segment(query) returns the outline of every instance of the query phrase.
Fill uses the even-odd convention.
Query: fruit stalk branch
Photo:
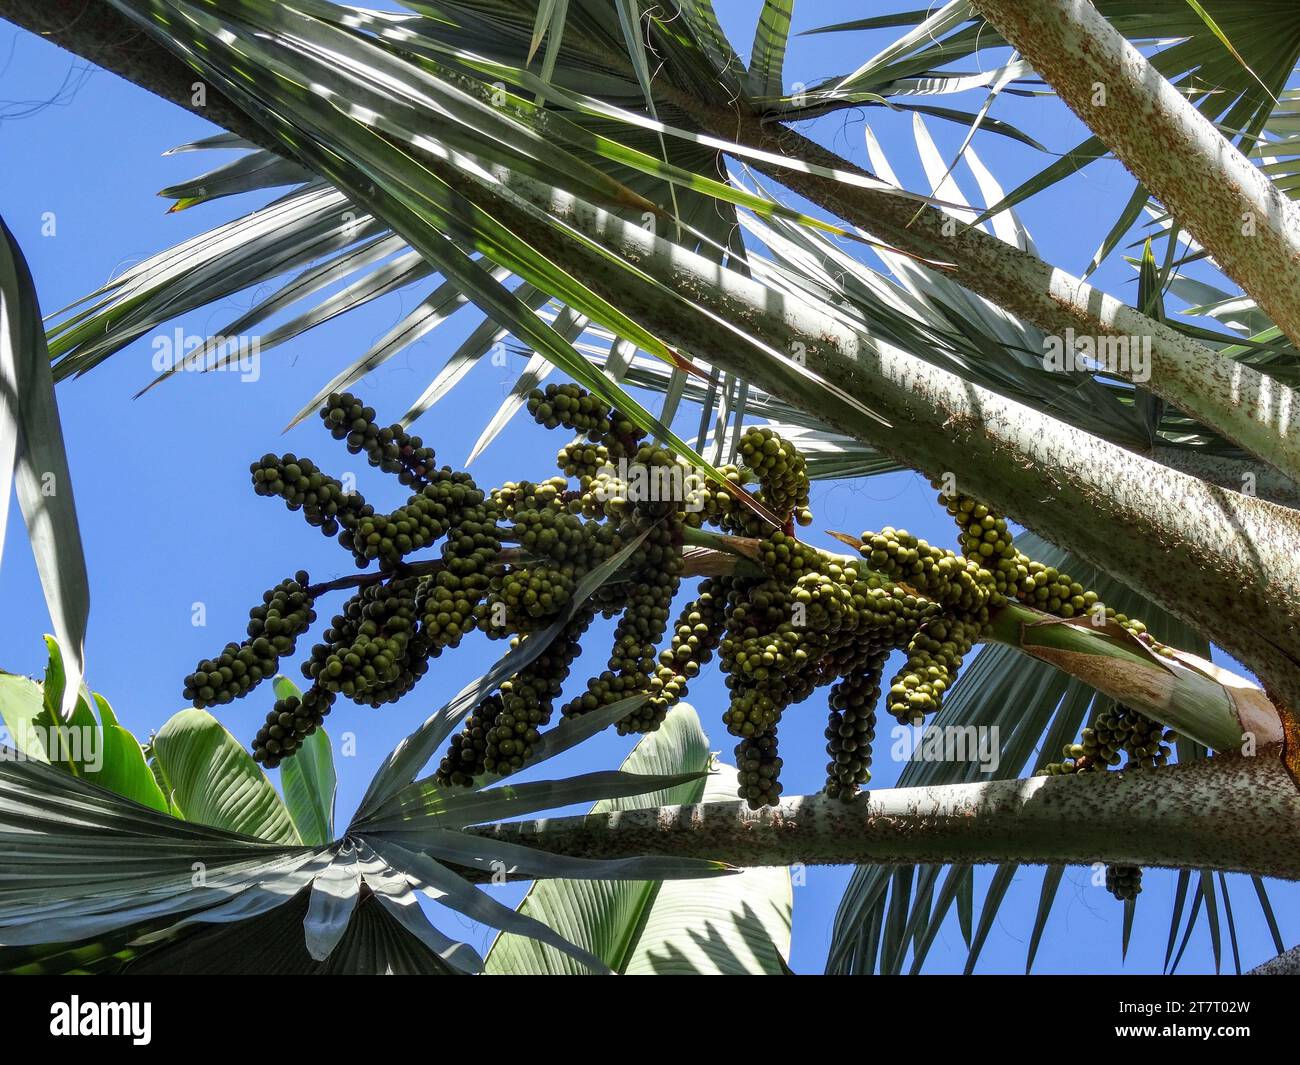
[[[314,599],[334,591],[364,588],[396,578],[432,575],[445,567],[442,559],[428,559],[399,563],[390,570],[374,570],[359,573],[307,586],[306,593]],[[521,551],[513,549],[502,549],[498,557],[499,561],[505,564],[513,564],[519,561]]]
[[[1278,758],[1278,749],[1270,746],[1253,757],[1224,756],[1161,768],[930,787],[870,791],[849,803],[819,795],[790,798],[775,807],[753,812],[741,801],[609,812],[480,826],[466,830],[476,835],[567,856],[605,859],[658,854],[721,860],[740,867],[804,864],[923,863],[1121,864],[1146,867],[1199,868],[1300,880],[1300,795]]]
[[[396,578],[433,575],[444,568],[442,559],[428,559],[400,563],[390,570],[372,570],[310,585],[305,592],[314,599],[335,591],[361,589]],[[745,567],[747,561],[728,550],[721,550],[708,546],[692,546],[697,538],[688,537],[683,553],[685,565],[683,573],[685,577],[730,575]],[[517,565],[525,560],[525,553],[519,548],[505,548],[497,556],[499,562],[506,565]],[[702,544],[712,535],[703,531],[697,541]],[[718,537],[719,542],[733,538]]]
[[[1051,664],[1112,697],[1215,751],[1238,750],[1248,737],[1260,747],[1281,739],[1280,718],[1264,693],[1250,683],[1182,652],[1176,660],[1156,655],[1149,648],[1114,625],[1069,622],[1013,601],[994,612],[986,641],[1002,643]],[[693,529],[684,530],[684,577],[725,576],[748,570],[760,574],[755,561],[758,540]],[[331,591],[361,588],[396,577],[429,575],[443,568],[440,559],[404,563],[392,571],[361,573],[308,587],[313,599]],[[506,548],[498,556],[503,564],[518,564],[524,556],[519,548]],[[842,560],[862,565],[858,556],[838,555]]]
[[[1281,721],[1275,708],[1257,687],[1187,653],[1177,651],[1174,659],[1157,654],[1147,645],[1113,623],[1097,625],[1089,618],[1065,620],[1013,601],[993,612],[986,641],[1006,644],[1027,655],[1048,662],[1098,690],[1215,751],[1239,750],[1248,739],[1260,746],[1281,741]],[[739,565],[749,565],[758,541],[715,534],[705,530],[691,530],[688,539],[700,549],[731,557]],[[720,560],[714,559],[709,572],[725,572]],[[845,561],[863,565],[859,556],[839,555]]]
[[[1238,750],[1248,739],[1259,747],[1281,740],[1281,719],[1263,692],[1248,682],[1182,651],[1175,660],[1159,655],[1114,624],[1094,625],[1090,620],[1068,621],[1012,601],[994,612],[986,641],[1006,644],[1027,655],[1043,660],[1110,696],[1215,751]],[[746,571],[761,573],[756,563],[758,540],[687,528],[684,532],[684,577],[721,576]],[[364,573],[309,588],[313,596],[330,590],[361,587],[397,576],[425,575],[442,568],[439,560],[406,563],[392,573]],[[510,565],[523,558],[519,548],[503,549],[499,560]],[[838,555],[840,559],[863,566],[858,556]]]

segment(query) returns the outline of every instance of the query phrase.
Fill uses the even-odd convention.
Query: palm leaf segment
[[[417,901],[416,891],[469,918],[542,943],[592,971],[607,972],[607,963],[526,913],[505,907],[472,883],[495,876],[647,881],[714,876],[731,871],[723,863],[661,856],[604,861],[558,856],[478,837],[465,828],[572,804],[662,792],[700,779],[705,771],[670,773],[596,772],[566,779],[496,785],[487,777],[467,788],[445,789],[419,772],[479,700],[540,653],[563,625],[562,621],[520,643],[398,745],[376,774],[353,820],[337,840],[303,831],[305,805],[332,810],[331,769],[299,784],[315,798],[298,797],[288,810],[244,749],[208,713],[184,710],[161,729],[151,746],[155,773],[170,813],[143,805],[67,766],[50,765],[37,750],[0,749],[0,971],[244,971],[249,945],[277,941],[285,948],[274,963],[294,972],[370,971],[377,964],[413,972],[479,973],[484,962],[470,946],[447,937],[432,924]],[[534,759],[540,765],[634,710],[638,697],[562,724],[545,735]],[[574,600],[580,603],[623,562],[617,555],[590,575]],[[0,689],[9,719],[20,696]],[[218,928],[237,921],[233,937]]]
[[[483,969],[475,950],[438,932],[418,904],[417,891],[476,921],[537,939],[593,971],[607,971],[605,964],[542,924],[498,903],[466,878],[466,871],[535,877],[650,880],[711,876],[727,870],[718,863],[659,857],[608,862],[559,858],[522,848],[504,849],[461,830],[469,826],[576,802],[661,791],[698,778],[700,774],[642,775],[618,772],[444,793],[430,780],[413,780],[330,844],[309,846],[298,840],[274,842],[148,810],[114,792],[6,748],[0,766],[0,876],[12,886],[0,891],[0,971],[264,972],[263,960],[295,972],[357,972],[378,961],[396,971],[473,973]],[[582,731],[557,729],[546,753],[548,757],[594,731],[584,720]]]

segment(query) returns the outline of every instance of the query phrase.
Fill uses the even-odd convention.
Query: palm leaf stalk
[[[1295,509],[1300,508],[1300,490],[1294,481],[1265,464],[1234,452],[1231,446],[1164,404],[1155,432],[1137,417],[1136,409],[1124,401],[1133,391],[1126,386],[1114,387],[1086,375],[1070,375],[1070,388],[1058,389],[1059,381],[1044,381],[1063,375],[1036,374],[1016,357],[1041,350],[1043,337],[1035,328],[1004,315],[985,302],[965,294],[939,274],[895,256],[890,263],[910,281],[907,294],[874,273],[849,264],[854,261],[817,236],[786,226],[779,232],[742,213],[739,220],[772,250],[773,260],[751,256],[752,267],[799,280],[785,262],[806,254],[816,264],[807,270],[837,307],[860,307],[877,335],[910,350],[998,389],[1010,377],[1021,390],[1012,395],[1034,406],[1050,404],[1056,417],[1171,468],[1234,492],[1243,492]],[[906,468],[905,464],[866,443],[836,432],[814,411],[802,410],[752,385],[748,391],[747,414],[767,419],[803,452],[813,479],[863,477]],[[635,359],[625,372],[626,382],[666,394],[672,374],[654,360]],[[711,410],[714,404],[704,381],[687,379],[681,397]],[[594,327],[588,335],[607,345],[612,340]],[[605,350],[589,343],[590,356],[604,361]],[[911,317],[896,322],[895,317],[904,306]],[[908,333],[908,329],[924,332],[924,340]],[[707,437],[695,443],[704,448]]]
[[[1064,620],[1016,602],[1010,602],[992,612],[985,643],[1005,646],[1050,665],[1123,704],[1139,708],[1144,714],[1216,751],[1230,752],[1282,743],[1285,717],[1257,685],[1196,655],[1170,648],[1168,656],[1156,654],[1151,647],[1114,623],[1098,624],[1088,617]],[[743,572],[757,541],[691,529],[686,539],[698,550],[686,556],[686,574],[713,575]],[[847,555],[840,557],[861,567],[861,558]]]
[[[1151,771],[1036,778],[920,788],[875,790],[849,805],[823,796],[794,797],[757,813],[740,801],[515,822],[470,830],[488,839],[592,857],[613,857],[633,853],[722,858],[736,866],[865,863],[981,863],[1000,862],[1080,864],[1107,862],[1145,866],[1208,868],[1300,879],[1300,796],[1279,758],[1264,752],[1258,757],[1223,757]]]
[[[1300,255],[1300,208],[1225,139],[1218,129],[1169,82],[1157,74],[1146,58],[1100,15],[1088,0],[1063,3],[1046,0],[977,0],[976,7],[1027,57],[1077,115],[1143,183],[1293,341],[1300,340],[1300,293],[1290,279]],[[1288,397],[1279,397],[1282,407],[1271,406],[1268,394],[1261,394],[1259,415],[1275,419],[1288,408]]]
[[[1249,971],[1248,975],[1300,975],[1300,944]]]
[[[950,265],[953,279],[1049,332],[1062,333],[1066,328],[1096,336],[1150,336],[1152,345],[1151,376],[1144,386],[1294,478],[1300,475],[1300,441],[1276,433],[1275,409],[1294,409],[1296,399],[1290,392],[1251,369],[1226,368],[1213,351],[1030,254],[972,227],[954,227],[940,208],[917,205],[884,189],[876,176],[783,125],[742,99],[725,105],[696,98],[668,85],[660,89],[664,99],[690,117],[702,131],[756,155],[748,160],[753,167],[863,231],[921,258]],[[613,110],[593,99],[553,90],[551,100],[576,107],[597,107],[607,115]],[[661,124],[620,111],[616,117],[649,130]]]
[[[949,276],[963,286],[1056,336],[1070,329],[1079,335],[1151,338],[1150,377],[1143,386],[1294,479],[1300,476],[1300,442],[1278,435],[1272,413],[1297,403],[1292,390],[1239,363],[1225,363],[1214,351],[1060,269],[972,227],[954,229],[938,208],[915,208],[875,189],[836,183],[822,176],[757,162],[753,167],[882,241],[924,259],[951,265]],[[720,127],[729,126],[738,142],[768,152],[780,146],[802,160],[863,175],[870,174],[787,128],[773,128],[756,116],[702,112],[696,117]],[[1238,384],[1240,403],[1224,401]]]
[[[800,411],[754,387],[749,394],[748,409],[750,416],[766,418],[778,433],[795,443],[808,461],[809,473],[813,480],[865,477],[909,468],[902,462],[861,441],[835,432],[816,414]],[[1145,454],[1158,464],[1238,494],[1248,487],[1256,497],[1292,509],[1300,509],[1300,486],[1278,471],[1255,460],[1189,447],[1155,444]],[[666,391],[670,374],[645,360],[638,360],[627,370],[626,382],[660,392]],[[704,382],[690,381],[682,392],[685,400],[705,404],[708,398]]]

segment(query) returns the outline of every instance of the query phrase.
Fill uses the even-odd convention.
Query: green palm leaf
[[[303,842],[285,805],[265,775],[241,744],[208,712],[192,708],[177,712],[159,731],[151,744],[172,802],[184,819],[284,845],[299,845]]]
[[[748,73],[748,88],[751,98],[762,100],[777,100],[783,95],[783,64],[790,31],[790,23],[794,5],[793,0],[764,0],[755,31]]]
[[[48,764],[95,783],[137,803],[165,813],[170,808],[147,763],[140,742],[120,725],[108,700],[81,684],[71,719],[66,721],[60,712],[67,680],[60,647],[52,635],[46,637],[48,661],[44,680],[40,683],[25,677],[0,673],[0,720],[4,723],[8,743],[24,757]],[[91,708],[92,702],[99,713],[98,720]]]
[[[154,738],[153,755],[179,817],[147,808],[63,769],[5,751],[0,759],[0,971],[244,971],[250,941],[278,952],[271,968],[318,973],[373,971],[380,962],[394,971],[477,972],[482,964],[471,949],[434,928],[409,886],[464,914],[543,941],[600,970],[602,963],[543,925],[492,900],[439,858],[463,868],[493,868],[501,862],[527,875],[647,879],[712,877],[730,871],[721,863],[670,857],[629,858],[613,861],[570,859],[447,829],[533,812],[557,803],[619,798],[682,787],[700,773],[642,774],[624,772],[488,789],[438,790],[430,779],[376,791],[389,796],[372,818],[358,818],[340,840],[304,847],[289,811],[251,757],[205,711],[179,712]],[[553,758],[629,712],[633,703],[627,700],[550,731],[536,750],[534,765]],[[327,816],[330,773],[303,766],[303,780],[285,785],[301,824],[316,835]],[[0,689],[8,717],[48,713],[38,685],[5,676]],[[490,677],[510,676],[526,658],[513,651]],[[440,726],[455,724],[454,703],[432,719]],[[105,728],[119,728],[110,706],[101,700]],[[392,782],[392,767],[410,764],[397,757],[380,774]],[[401,746],[428,735],[420,729]]]
[[[286,760],[280,769],[285,805],[301,838],[310,845],[323,845],[334,839],[334,812],[336,789],[336,777],[330,740],[324,728],[319,728],[304,740],[294,757]],[[302,698],[300,689],[286,677],[280,676],[273,681],[276,700],[292,697]]]
[[[98,771],[86,772],[86,778],[128,799],[162,812],[168,811],[168,803],[146,761],[140,744],[133,734],[116,724],[103,724],[102,729],[103,765]]]
[[[785,971],[784,956],[788,954],[792,895],[788,870],[755,868],[719,880],[654,882],[648,881],[547,880],[534,885],[518,909],[538,919],[597,956],[613,971],[626,974],[755,973],[779,974]],[[671,711],[660,730],[640,741],[621,768],[628,773],[691,772],[693,779],[631,801],[626,799],[601,800],[592,809],[593,813],[641,806],[719,801],[735,795],[735,770],[725,766],[703,778],[697,775],[711,765],[708,741],[691,706],[681,703]],[[499,975],[572,974],[579,972],[569,957],[533,939],[503,933],[497,937],[487,957],[486,972]]]
[[[12,233],[0,219],[0,557],[3,553],[11,485],[15,486],[48,609],[59,644],[68,651],[69,678],[57,710],[67,716],[74,708],[82,669],[83,649],[89,606],[89,586],[70,476],[37,295],[28,266]]]
[[[307,883],[314,850],[264,841],[168,816],[42,763],[9,757],[0,760],[0,880],[0,946],[83,940],[163,918],[173,921],[226,903],[256,882],[266,892],[283,891],[291,894]]]

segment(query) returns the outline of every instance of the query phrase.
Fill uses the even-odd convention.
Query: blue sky
[[[305,400],[429,292],[429,282],[403,290],[267,353],[255,383],[231,374],[182,374],[137,401],[130,397],[154,377],[148,336],[58,391],[91,581],[92,603],[87,653],[89,683],[112,701],[123,723],[143,737],[181,707],[181,680],[198,661],[238,636],[262,591],[302,566],[317,580],[354,572],[349,557],[281,505],[251,493],[247,463],[267,451],[296,450],[337,475],[350,469],[373,502],[391,506],[405,498],[398,484],[360,466],[311,419],[283,436],[282,428]],[[202,120],[0,22],[0,212],[25,250],[46,314],[80,298],[128,265],[264,202],[263,195],[242,196],[169,216],[156,190],[201,172],[213,159],[162,155],[166,148],[216,132]],[[1041,972],[1154,972],[1162,964],[1175,875],[1148,870],[1127,965],[1120,960],[1121,907],[1081,868],[1067,872],[1035,966]],[[329,721],[330,733],[356,735],[356,756],[339,760],[339,819],[346,820],[380,760],[413,725],[489,666],[501,645],[473,639],[439,661],[411,695],[378,711],[340,702]],[[1074,273],[1082,271],[1133,186],[1122,167],[1101,162],[1028,204],[1022,214],[1046,259]],[[954,545],[954,530],[922,477],[901,474],[814,486],[814,530],[905,527],[937,544]],[[0,669],[39,674],[49,622],[15,506],[0,577]],[[514,353],[505,369],[484,363],[415,426],[444,462],[459,465],[525,364]],[[478,318],[470,307],[356,387],[384,419],[396,419]],[[820,120],[813,134],[846,156],[864,162],[862,127],[868,121],[909,188],[923,187],[909,117],[874,110]],[[817,868],[796,891],[793,966],[797,972],[820,972],[848,868]],[[1042,870],[1021,870],[1005,900],[981,957],[978,972],[1020,972],[1038,898]],[[550,457],[562,440],[517,419],[472,467],[480,484],[551,475]],[[824,780],[822,703],[791,709],[781,730],[786,794],[814,793]],[[888,39],[880,33],[794,38],[785,77],[809,82],[854,68]],[[1078,122],[1055,102],[1006,102],[994,109],[1058,152],[1080,140]],[[1248,878],[1229,877],[1244,966],[1275,953]],[[984,133],[974,144],[1005,189],[1046,165],[1041,154]],[[714,665],[692,687],[691,697],[716,748],[730,761],[733,742],[719,722],[726,694]],[[607,733],[566,757],[570,772],[617,766],[631,742]],[[263,291],[238,296],[164,326],[206,335],[233,319]],[[250,741],[273,696],[264,689],[217,713],[237,737]],[[926,971],[960,971],[967,951],[951,917],[931,953]],[[741,55],[747,53],[758,3],[723,1],[718,10]],[[1286,943],[1297,940],[1296,887],[1278,884],[1270,890]],[[856,17],[858,4],[803,4],[796,29]],[[1096,275],[1103,288],[1131,301],[1135,288],[1129,268],[1114,258]],[[1182,971],[1214,971],[1208,935],[1203,921],[1191,939]],[[901,769],[881,743],[873,786],[888,787]],[[960,145],[962,129],[931,122],[930,131],[948,154]],[[485,932],[441,916],[438,923],[483,945]],[[190,624],[195,602],[206,605],[207,627]],[[678,431],[693,433],[697,416],[692,410],[679,418]],[[594,640],[581,664],[597,664],[605,653]],[[338,605],[337,597],[317,606],[326,618]],[[991,872],[980,870],[977,905]],[[978,193],[960,170],[957,175],[974,200]]]

